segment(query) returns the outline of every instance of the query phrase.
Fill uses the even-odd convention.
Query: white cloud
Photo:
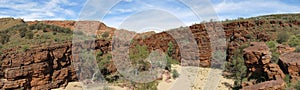
[[[1,10],[1,14],[3,14],[7,16],[11,16],[17,18],[23,18],[26,20],[35,20],[54,19],[66,19],[66,17],[74,18],[76,15],[75,11],[68,9],[65,8],[76,5],[78,5],[78,4],[74,2],[70,2],[69,0],[58,0],[42,1],[38,2],[29,0],[22,0],[11,2],[12,1],[2,0],[0,2],[1,5],[0,8],[6,8],[5,10]]]
[[[108,16],[103,20],[107,25],[118,28],[124,28],[124,26],[119,27],[125,21],[130,17],[134,16],[136,17],[132,17],[136,19],[135,22],[137,24],[132,23],[128,25],[137,25],[139,27],[133,28],[128,28],[126,29],[137,31],[141,30],[141,26],[145,26],[143,27],[149,26],[150,23],[148,22],[153,22],[157,23],[157,27],[162,28],[161,24],[162,25],[164,25],[168,27],[163,27],[163,29],[170,29],[182,26],[192,25],[196,22],[200,22],[200,21],[197,17],[189,8],[190,7],[185,7],[184,5],[177,7],[179,6],[173,5],[173,6],[171,5],[175,3],[168,3],[171,2],[175,2],[173,1],[165,2],[157,1],[151,2],[147,2],[139,0],[137,0],[133,2],[134,4],[127,6],[118,5],[113,8],[112,9]],[[148,10],[160,10],[160,13],[155,12],[146,14],[142,14],[139,12],[143,12]],[[173,18],[172,19],[168,18],[168,16]],[[181,3],[177,3],[175,4],[179,4]],[[129,21],[133,21],[135,20],[131,20]],[[177,23],[181,22],[180,23],[180,24]],[[131,13],[126,13],[129,12]],[[168,13],[170,14],[165,14]],[[127,25],[129,24],[124,24]],[[128,26],[131,27],[133,26]]]
[[[123,0],[121,1],[128,2],[132,2],[134,0]]]
[[[184,23],[181,21],[175,16],[165,11],[159,10],[155,10],[156,9],[152,10],[148,10],[140,12],[136,14],[132,15],[129,17],[124,20],[126,21],[121,22],[119,28],[123,29],[132,30],[139,32],[145,32],[144,30],[156,28],[158,28],[162,30],[166,30],[171,29],[175,27],[184,26]]]
[[[235,2],[230,1],[218,3],[214,5],[216,11],[220,16],[223,19],[228,18],[233,19],[239,17],[249,17],[261,15],[268,14],[287,13],[295,13],[300,12],[300,7],[298,6],[289,5],[279,1],[275,0],[247,0],[243,1]]]

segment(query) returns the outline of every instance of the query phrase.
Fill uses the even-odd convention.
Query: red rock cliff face
[[[77,80],[74,70],[71,64],[72,60],[71,51],[71,42],[59,45],[54,45],[47,47],[43,46],[43,47],[30,50],[23,52],[17,52],[17,50],[12,50],[6,52],[0,57],[2,61],[0,73],[1,80],[0,87],[2,89],[16,89],[20,88],[27,89],[46,89],[59,87],[64,86],[71,81]],[[227,49],[227,60],[229,60],[233,54],[234,50],[238,47],[243,43],[250,41],[247,35],[255,36],[253,38],[259,39],[263,41],[267,41],[274,38],[265,33],[268,31],[272,31],[272,25],[276,23],[283,27],[292,27],[300,24],[298,21],[288,23],[277,21],[271,21],[258,20],[254,21],[242,21],[226,23],[223,23],[226,38],[228,42]],[[200,66],[207,67],[211,65],[211,42],[209,37],[207,33],[210,29],[205,28],[205,24],[196,24],[189,27],[198,45],[199,52],[191,52],[194,53],[199,54],[198,62],[200,62]],[[149,50],[162,49],[160,50],[167,51],[168,43],[171,42],[175,45],[172,57],[180,61],[181,59],[180,53],[188,53],[186,52],[180,52],[176,43],[178,43],[170,35],[165,32],[154,34],[144,39],[137,40],[135,44],[147,45]],[[96,49],[98,49],[107,54],[110,51],[111,45],[110,41],[105,40],[96,41]],[[277,69],[276,65],[267,64],[270,60],[263,60],[265,67],[260,67],[264,73],[270,73],[269,75],[273,76],[273,69]],[[46,21],[43,23],[53,24],[58,25],[64,27],[73,27],[74,22],[56,22]],[[97,33],[100,34],[106,31],[115,30],[111,28],[107,29],[105,25],[101,25],[97,28]],[[260,60],[256,60],[256,55],[252,55],[254,56],[249,56],[250,62],[257,62]],[[266,25],[266,27],[262,29],[257,28],[262,25]],[[110,36],[112,36],[113,32],[110,32]],[[274,74],[275,75],[281,75],[280,71],[279,74]],[[247,66],[252,67],[250,64]],[[293,68],[288,70],[294,70]],[[299,74],[295,74],[296,76]]]
[[[211,54],[210,41],[207,33],[203,25],[199,24],[200,25],[195,25],[191,26],[187,29],[183,30],[176,29],[173,31],[162,32],[160,33],[154,34],[144,39],[138,38],[133,44],[133,46],[137,44],[144,45],[148,46],[148,49],[151,50],[159,49],[165,52],[167,52],[169,46],[167,45],[170,43],[174,44],[173,45],[172,57],[177,60],[179,61],[181,60],[183,56],[180,55],[186,55],[184,59],[187,60],[194,61],[196,62],[191,62],[181,63],[184,65],[192,65],[196,63],[200,64],[200,66],[205,67],[209,67],[210,65],[210,58]],[[194,37],[191,39],[195,39],[196,42],[199,50],[199,52],[184,52],[180,51],[180,49],[178,45],[178,41],[184,41],[184,39],[190,39],[186,37],[188,36],[182,36],[179,34],[188,33],[188,30],[191,30],[191,34],[192,36],[189,35],[188,37]],[[185,43],[188,44],[184,46],[187,46],[182,48],[187,49],[191,48],[192,44],[190,43]],[[199,58],[196,60],[198,61],[193,60],[192,54],[197,55],[199,55]]]
[[[30,50],[23,52],[16,52],[15,50],[6,52],[5,54],[1,56],[2,60],[2,66],[1,64],[2,71],[4,76],[0,76],[2,77],[2,83],[1,88],[4,89],[31,89],[38,90],[43,89],[56,88],[61,86],[65,86],[68,82],[77,80],[76,77],[74,70],[71,65],[71,60],[72,60],[70,47],[71,49],[71,43],[67,43],[67,44],[48,46],[50,47],[43,47]]]
[[[61,87],[66,86],[68,82],[75,81],[77,80],[77,76],[75,72],[74,68],[71,64],[73,59],[72,54],[72,42],[67,42],[64,44],[55,44],[51,46],[47,47],[41,47],[28,50],[24,52],[15,50],[9,50],[1,56],[2,62],[0,74],[1,79],[0,86],[1,89],[23,89],[42,90]],[[96,50],[109,51],[110,47],[110,42],[103,40],[95,40],[95,46]],[[85,48],[87,47],[81,46]],[[106,53],[108,52],[103,52]]]
[[[249,85],[245,85],[244,84],[243,89],[247,90],[251,90],[251,89],[255,90],[262,89],[266,90],[265,89],[269,90],[274,89],[278,89],[283,88],[285,83],[284,84],[283,78],[285,78],[285,75],[278,65],[274,63],[271,63],[271,54],[270,50],[267,45],[263,42],[252,42],[251,45],[243,50],[244,54],[245,64],[247,66],[248,80],[250,79],[254,79],[254,80],[258,79],[257,77],[262,78],[260,77],[266,78],[264,79],[268,82],[259,83],[257,84],[256,83],[256,81],[252,82],[249,83],[254,84],[256,84],[256,85],[248,86]]]
[[[271,35],[277,31],[275,30],[274,32],[274,29],[272,25],[278,25],[282,27],[293,27],[299,25],[299,23],[296,23],[297,21],[290,23],[280,21],[272,20],[249,20],[245,21],[241,21],[226,23],[222,23],[223,27],[222,27],[225,33],[227,45],[224,45],[224,47],[227,47],[227,60],[229,61],[233,55],[233,53],[239,46],[243,44],[251,41],[251,39],[255,39],[263,41],[268,41],[275,38],[270,36]],[[199,58],[200,66],[205,67],[209,67],[211,64],[212,48],[211,46],[213,42],[210,41],[210,38],[207,32],[216,28],[211,28],[206,26],[209,25],[216,25],[213,23],[207,23],[205,24],[196,24],[189,27],[189,29],[192,33],[194,38],[196,41],[198,45],[199,52],[195,54],[199,54]],[[148,46],[149,51],[150,50],[161,49],[161,50],[166,51],[168,47],[168,43],[171,42],[175,45],[174,51],[172,57],[175,59],[180,61],[182,58],[181,53],[187,53],[185,52],[180,52],[176,41],[168,32],[165,32],[158,33],[151,35],[144,39],[137,39],[136,43],[133,43],[133,45],[139,44]],[[177,32],[186,33],[186,31],[179,31]],[[265,27],[263,28],[258,28],[260,27]],[[211,26],[214,27],[216,26]],[[282,29],[277,29],[280,30]]]
[[[278,63],[282,69],[285,73],[290,75],[291,76],[291,80],[292,82],[296,82],[300,80],[300,72],[299,74],[300,70],[300,53],[297,53],[292,52],[284,54],[279,57],[279,61]]]

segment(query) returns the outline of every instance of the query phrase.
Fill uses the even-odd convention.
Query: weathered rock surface
[[[281,69],[277,64],[273,63],[270,62],[271,57],[271,53],[270,50],[264,42],[252,42],[251,45],[243,50],[244,52],[245,65],[246,65],[248,69],[247,73],[248,77],[248,81],[250,79],[255,79],[264,78],[266,82],[258,83],[256,85],[256,81],[253,82],[249,84],[244,84],[243,87],[244,90],[265,90],[283,89],[285,82],[282,81],[283,78],[285,78],[285,75]]]
[[[291,52],[289,53],[284,54],[279,57],[279,61],[278,63],[282,69],[285,73],[290,75],[291,77],[292,82],[294,82],[300,80],[300,73],[299,75],[300,69],[300,53]]]
[[[288,45],[283,45],[281,44],[277,46],[277,49],[280,55],[281,54],[292,52],[296,49],[292,47],[291,47]]]
[[[285,82],[281,79],[279,80],[275,80],[267,81],[257,84],[249,86],[243,87],[243,89],[241,90],[284,90]]]
[[[64,44],[55,44],[51,46],[47,47],[41,47],[28,50],[24,52],[17,52],[14,50],[8,51],[3,55],[0,58],[2,58],[1,73],[4,73],[1,77],[2,81],[0,85],[0,89],[29,89],[36,90],[56,88],[66,86],[69,82],[77,80],[77,76],[73,67],[71,64],[72,60],[72,42],[67,42]],[[97,40],[95,48],[102,51],[109,51],[109,42],[104,40]],[[112,67],[114,66],[109,66]]]
[[[1,81],[0,86],[1,89],[16,89],[20,88],[29,89],[46,89],[65,86],[68,81],[76,80],[75,70],[71,66],[72,59],[71,52],[70,43],[67,43],[62,45],[54,45],[27,51],[24,54],[16,51],[21,48],[15,48],[7,52],[3,52],[4,54],[0,59],[3,60],[1,65],[0,72]],[[195,62],[200,62],[200,66],[207,67],[211,66],[211,55],[213,42],[211,41],[207,32],[216,28],[208,28],[203,24],[196,24],[189,27],[197,43],[200,52],[180,52],[177,42],[171,36],[165,32],[152,34],[146,37],[145,40],[137,40],[137,43],[147,45],[149,50],[160,49],[167,52],[168,43],[171,42],[175,45],[172,57],[177,60],[182,60],[181,53],[194,54],[199,55],[199,58],[196,58]],[[249,42],[251,38],[263,41],[274,39],[275,38],[270,36],[264,31],[272,29],[274,28],[266,28],[258,30],[256,26],[260,26],[264,25],[268,27],[271,27],[270,23],[273,24],[279,23],[280,26],[285,27],[291,27],[300,25],[299,21],[284,22],[273,20],[254,20],[246,21],[243,20],[234,22],[223,23],[223,27],[226,37],[229,42],[227,46],[227,60],[230,60],[233,53],[240,45],[246,42]],[[278,77],[284,77],[277,65],[273,64],[270,64],[270,54],[263,44],[261,49],[256,49],[256,48],[245,50],[246,64],[250,72],[266,73],[268,78],[272,80],[276,79],[275,81],[270,81],[271,83],[276,81]],[[289,61],[282,58],[282,63],[281,67],[286,68],[284,71],[293,74],[293,77],[297,77],[298,64],[294,62]],[[92,24],[98,26],[94,29],[99,31],[90,31],[93,33],[95,32],[100,35],[105,32],[109,32],[109,37],[113,36],[112,28],[107,28],[103,23],[95,22],[81,22],[87,25]],[[51,24],[69,28],[74,28],[74,21],[42,21],[42,23]],[[111,47],[110,42],[105,40],[101,41],[96,41],[96,49],[100,49],[104,53],[108,53]],[[87,45],[81,47],[91,47]],[[252,37],[248,37],[247,35],[252,35]],[[111,69],[112,72],[117,69]],[[37,23],[35,22],[26,22],[29,23]],[[114,68],[114,65],[109,67]],[[178,34],[184,33],[183,31]]]
[[[249,47],[244,49],[243,51],[244,51],[245,64],[247,67],[251,68],[255,67],[254,68],[259,66],[260,65],[265,65],[269,63],[270,63],[271,58],[271,54],[270,50],[267,45],[263,42],[251,42]]]

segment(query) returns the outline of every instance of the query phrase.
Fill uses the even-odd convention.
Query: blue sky
[[[188,25],[201,22],[203,20],[207,20],[211,18],[210,16],[213,14],[218,16],[217,20],[224,20],[225,18],[232,19],[240,17],[249,17],[268,14],[287,13],[300,13],[300,0],[210,0],[210,3],[200,4],[198,5],[203,9],[199,10],[196,10],[196,12],[201,13],[204,15],[199,18],[191,8],[187,5],[177,0],[122,0],[122,1],[114,5],[104,18],[98,17],[88,18],[90,19],[99,20],[103,22],[109,26],[118,27],[129,17],[134,15],[140,19],[144,18],[146,22],[148,17],[152,19],[150,15],[144,15],[150,13],[143,13],[142,15],[135,15],[144,11],[151,9],[161,10],[161,12],[167,12],[170,14],[161,14],[156,11],[157,15],[153,16],[160,17],[164,17],[161,15],[173,15],[186,25]],[[83,8],[87,5],[94,4],[97,8],[101,8],[99,3],[95,3],[87,2],[90,0],[0,0],[0,17],[7,17],[22,18],[28,21],[33,20],[77,20],[81,18],[80,16]],[[208,6],[212,6],[214,8],[205,8]],[[165,22],[168,20],[164,18]]]

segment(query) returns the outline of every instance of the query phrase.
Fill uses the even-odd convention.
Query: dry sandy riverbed
[[[212,89],[219,90],[227,90],[230,88],[229,87],[225,85],[233,85],[234,81],[235,80],[229,79],[227,79],[221,76],[221,74],[222,70],[209,68],[189,67],[182,67],[179,65],[172,65],[172,68],[177,70],[180,75],[177,79],[173,79],[173,78],[168,81],[169,82],[165,81],[167,76],[165,75],[163,75],[163,80],[160,80],[158,86],[157,85],[158,90],[203,90],[214,90]],[[55,90],[82,90],[82,86],[80,82],[71,82],[64,88],[52,89]],[[129,90],[128,88],[124,88],[117,86],[107,86],[111,89],[109,90]]]

